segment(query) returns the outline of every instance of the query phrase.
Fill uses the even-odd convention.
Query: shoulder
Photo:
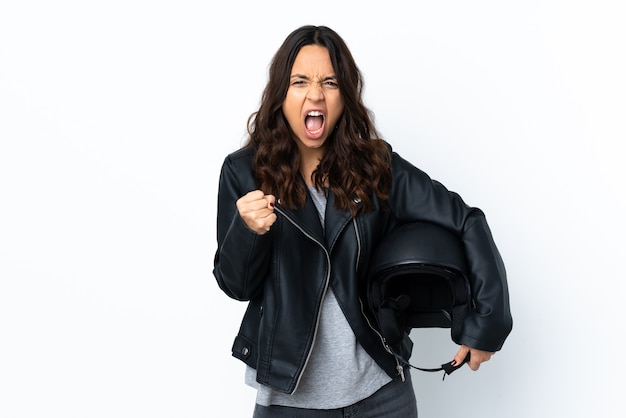
[[[223,184],[227,184],[238,185],[238,189],[244,193],[256,189],[253,167],[253,160],[255,153],[254,149],[250,147],[244,147],[227,155],[225,158],[223,163],[220,177]]]
[[[398,152],[393,150],[389,144],[389,148],[391,155],[391,168],[393,174],[408,173],[406,172],[412,173],[416,175],[423,176],[427,174],[420,169],[415,165],[415,164],[401,156]]]
[[[244,147],[227,155],[224,160],[222,168],[222,171],[232,171],[235,173],[240,174],[247,173],[252,171],[254,155],[255,155],[255,150],[250,147]]]
[[[251,164],[255,154],[255,150],[251,147],[247,146],[239,149],[229,154],[225,158],[225,163],[232,164],[250,165]]]
[[[392,171],[403,170],[409,169],[410,170],[417,169],[412,163],[401,156],[393,147],[389,142],[383,141],[388,151],[391,158],[391,165]]]

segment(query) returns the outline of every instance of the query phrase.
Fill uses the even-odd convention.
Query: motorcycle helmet
[[[463,320],[472,305],[470,284],[467,274],[467,263],[463,244],[459,237],[449,230],[433,223],[416,222],[401,225],[388,234],[377,246],[370,261],[368,276],[368,298],[370,307],[375,317],[383,336],[392,346],[398,343],[414,328],[427,328],[431,327],[450,328],[452,340],[458,345],[463,324]]]

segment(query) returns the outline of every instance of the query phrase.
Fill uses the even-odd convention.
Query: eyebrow
[[[290,76],[290,79],[297,78],[306,79],[304,80],[309,80],[311,79],[307,76],[302,74],[294,74]],[[328,76],[323,79],[322,80],[322,81],[333,80],[337,80],[337,77],[334,75],[330,76]]]

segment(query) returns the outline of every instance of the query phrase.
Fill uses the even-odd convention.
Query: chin
[[[326,140],[324,139],[315,140],[307,139],[303,141],[304,140],[300,139],[298,141],[298,145],[300,149],[305,150],[319,150],[324,149],[326,144]]]

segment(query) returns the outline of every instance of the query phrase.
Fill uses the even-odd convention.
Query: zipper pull
[[[391,354],[393,355],[396,362],[396,369],[401,377],[402,382],[406,382],[403,365],[401,365],[398,357],[393,351],[389,345],[384,337],[383,336],[383,341],[385,349]]]
[[[396,370],[397,368],[399,374],[401,377],[402,382],[405,382],[405,379],[404,368],[398,363],[396,367]]]

